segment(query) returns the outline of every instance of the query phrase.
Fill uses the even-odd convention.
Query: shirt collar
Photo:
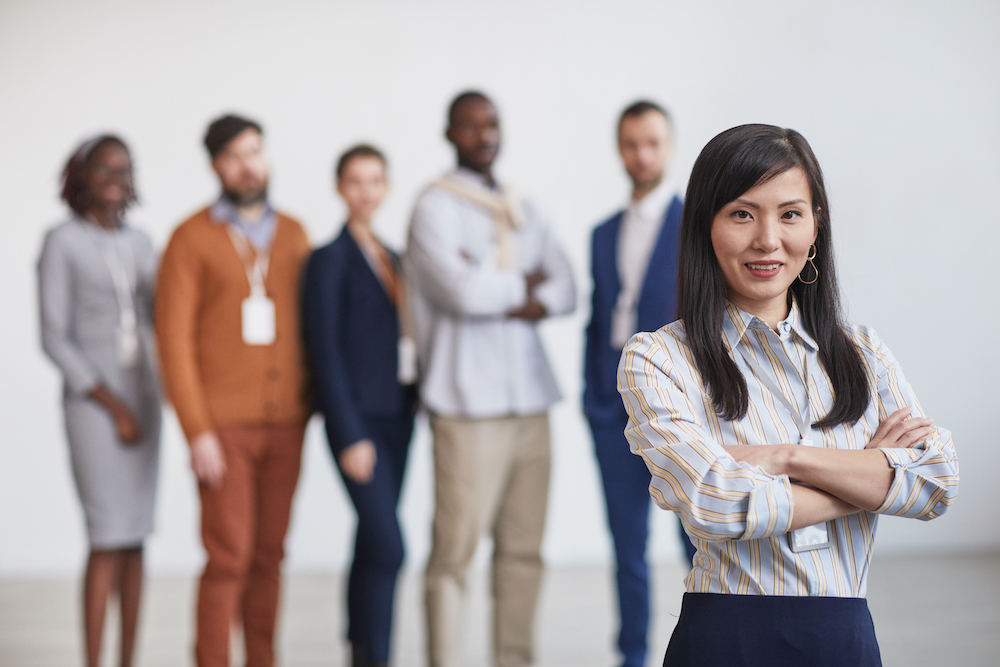
[[[493,182],[493,186],[490,185],[486,176],[469,168],[459,166],[450,173],[450,176],[464,183],[474,185],[480,188],[495,192],[501,189],[499,183],[494,177]]]
[[[630,211],[642,221],[654,221],[659,222],[663,217],[669,203],[676,194],[676,188],[670,179],[665,178],[659,185],[639,200],[630,200],[628,207]]]
[[[78,224],[83,226],[87,229],[93,229],[100,233],[114,234],[114,233],[126,230],[131,226],[124,214],[119,219],[120,224],[119,227],[110,229],[104,227],[95,221],[89,220],[83,215],[73,212],[72,216],[72,220]]]
[[[212,205],[210,209],[210,216],[213,221],[217,223],[228,223],[240,226],[252,226],[252,224],[242,220],[239,216],[237,207],[230,199],[223,195],[218,198]],[[270,223],[275,216],[275,212],[268,202],[266,203],[264,215],[258,224],[263,223]]]
[[[727,300],[726,305],[726,310],[723,317],[723,335],[729,349],[734,351],[738,344],[744,337],[748,328],[765,329],[771,328],[756,316],[742,310]],[[778,323],[778,336],[783,339],[794,333],[808,347],[813,351],[818,351],[818,346],[813,338],[806,332],[801,320],[801,316],[796,300],[793,296],[791,307],[786,318]]]

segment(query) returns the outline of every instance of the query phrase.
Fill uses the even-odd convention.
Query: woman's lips
[[[745,263],[744,265],[753,276],[761,278],[770,278],[779,274],[783,266],[783,263],[771,261]]]

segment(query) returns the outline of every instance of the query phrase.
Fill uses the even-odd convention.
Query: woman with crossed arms
[[[644,459],[652,475],[650,493],[659,505],[678,514],[697,549],[679,617],[663,665],[881,665],[879,652],[864,594],[878,518],[882,514],[930,520],[946,512],[958,491],[958,463],[950,433],[926,418],[892,353],[870,327],[843,324],[835,274],[830,216],[822,174],[811,148],[798,132],[765,125],[744,125],[719,134],[703,149],[691,172],[682,224],[678,284],[679,320],[652,333],[638,333],[624,350],[619,369],[619,385],[629,417],[626,435],[633,452]]]

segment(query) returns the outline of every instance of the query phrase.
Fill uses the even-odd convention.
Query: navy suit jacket
[[[617,265],[618,241],[624,211],[620,211],[595,229],[592,238],[592,265],[593,289],[591,322],[587,325],[584,370],[585,387],[583,400],[585,412],[589,420],[607,423],[624,421],[625,415],[622,399],[617,389],[617,370],[622,350],[610,346],[612,314],[621,288]],[[683,203],[676,195],[668,206],[661,229],[651,256],[640,294],[637,317],[638,331],[654,331],[676,319],[677,252]]]
[[[400,385],[397,378],[399,326],[397,310],[357,244],[344,226],[340,235],[331,243],[314,251],[307,262],[303,282],[303,329],[317,409],[324,415],[330,445],[335,453],[359,440],[371,437],[366,424],[369,418],[404,417],[413,415],[417,393],[413,386]],[[392,253],[393,261],[398,265],[398,258]]]

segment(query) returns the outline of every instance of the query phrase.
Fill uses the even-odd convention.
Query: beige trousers
[[[497,667],[520,667],[533,662],[533,626],[543,567],[540,552],[546,515],[551,459],[548,414],[481,419],[464,419],[431,415],[435,477],[435,505],[432,546],[426,572],[425,595],[430,667],[455,667],[460,664],[466,574],[481,536],[489,530],[494,542],[492,569],[494,659]]]

